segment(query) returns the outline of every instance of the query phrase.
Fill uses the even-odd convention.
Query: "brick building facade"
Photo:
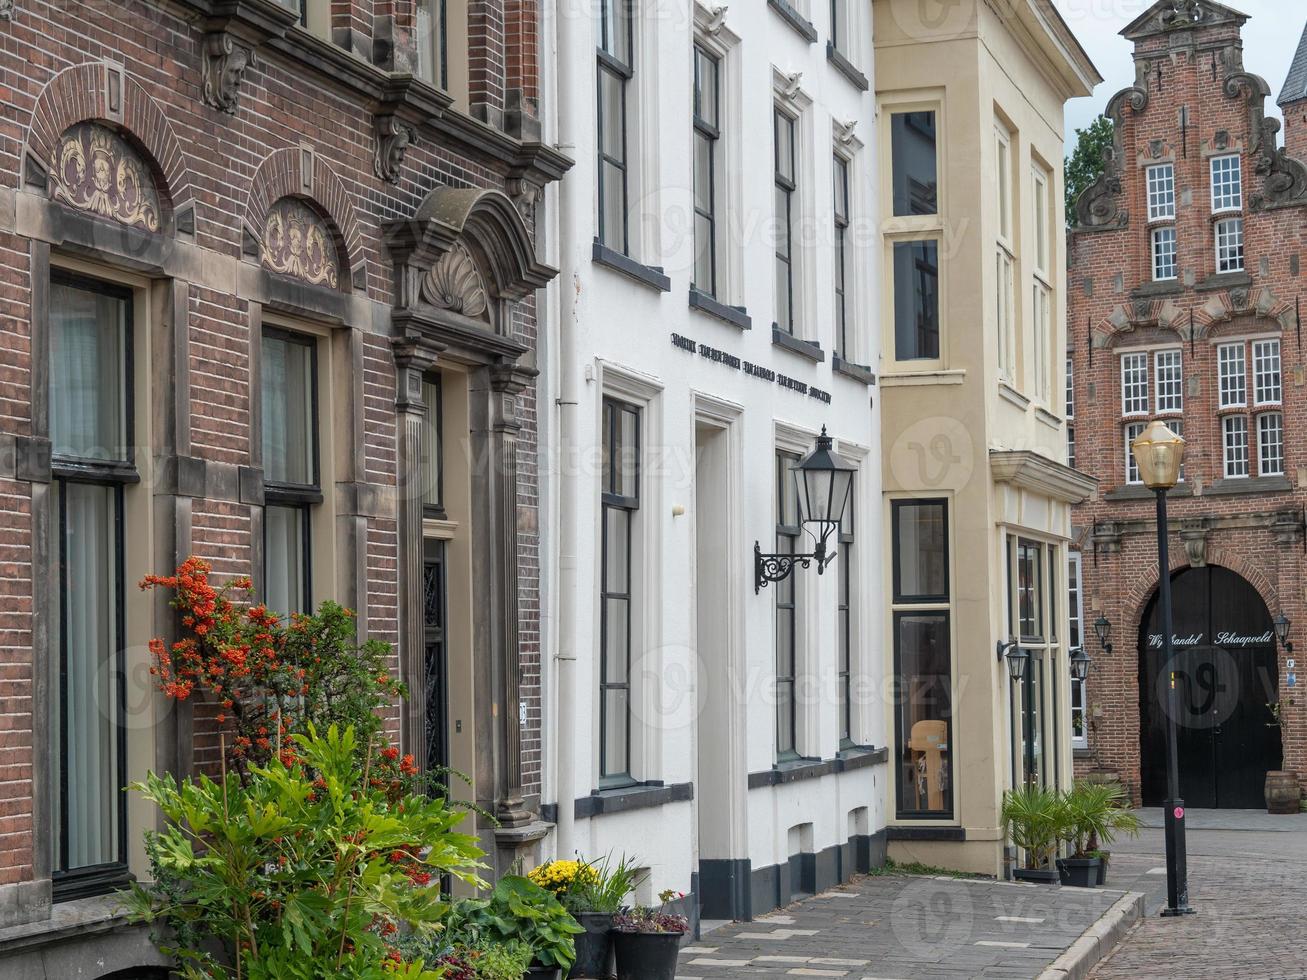
[[[150,692],[146,640],[176,628],[164,600],[134,588],[145,573],[169,570],[191,553],[210,560],[221,577],[250,573],[267,601],[305,609],[329,598],[358,610],[359,633],[394,643],[395,669],[415,694],[392,718],[405,750],[469,773],[478,803],[499,813],[502,829],[479,828],[501,863],[540,836],[540,650],[535,389],[538,291],[553,275],[535,256],[535,201],[568,162],[538,140],[535,0],[160,0],[17,0],[0,6],[0,570],[0,974],[79,977],[91,941],[104,976],[162,962],[140,935],[122,929],[98,894],[145,870],[139,837],[155,817],[116,789],[154,769],[185,773],[217,762],[219,725],[211,706],[175,706]]]
[[[1270,87],[1244,67],[1241,31],[1247,16],[1208,0],[1157,3],[1121,33],[1134,47],[1137,82],[1107,103],[1116,134],[1104,174],[1078,201],[1069,247],[1068,396],[1073,459],[1100,482],[1097,494],[1076,511],[1080,580],[1072,599],[1073,637],[1093,658],[1092,671],[1073,708],[1079,772],[1117,773],[1136,797],[1156,805],[1164,793],[1159,628],[1151,619],[1158,571],[1154,500],[1129,460],[1128,443],[1154,418],[1162,418],[1188,441],[1183,482],[1169,495],[1171,572],[1176,586],[1175,638],[1179,656],[1182,793],[1191,806],[1260,806],[1264,773],[1283,768],[1307,778],[1307,705],[1297,689],[1293,650],[1277,640],[1274,617],[1287,617],[1290,644],[1307,621],[1304,587],[1304,505],[1307,501],[1307,394],[1298,313],[1307,193],[1302,100],[1289,98],[1289,153],[1278,147],[1279,122],[1266,116]],[[1096,622],[1111,630],[1104,644],[1097,635]]]

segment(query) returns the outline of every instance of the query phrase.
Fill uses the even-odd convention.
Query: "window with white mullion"
[[[1273,339],[1262,341],[1256,341],[1252,344],[1254,384],[1254,397],[1256,405],[1280,404],[1282,397],[1280,341]]]
[[[1066,367],[1065,416],[1067,420],[1071,420],[1075,418],[1074,411],[1075,400],[1074,397],[1074,369],[1073,356],[1068,354],[1066,361]]]
[[[1250,475],[1249,462],[1248,418],[1243,415],[1229,415],[1222,418],[1224,475],[1228,479],[1246,478]]]
[[[1211,204],[1213,213],[1242,210],[1242,191],[1241,158],[1237,155],[1212,158],[1210,163],[1211,181]]]
[[[1077,552],[1070,552],[1068,556],[1068,608],[1069,614],[1068,649],[1072,651],[1083,647],[1083,593],[1081,575],[1081,555]],[[1087,715],[1087,701],[1084,681],[1073,677],[1071,681],[1071,736],[1073,748],[1088,748]]]
[[[1150,410],[1149,385],[1149,355],[1145,352],[1125,354],[1121,360],[1122,396],[1122,415],[1147,415]]]
[[[1247,391],[1245,353],[1245,347],[1243,343],[1221,345],[1218,349],[1218,376],[1221,408],[1244,407],[1247,401]]]
[[[1218,222],[1215,227],[1215,237],[1217,272],[1223,274],[1244,271],[1245,266],[1244,249],[1244,227],[1242,218],[1234,218]]]
[[[1285,472],[1283,415],[1278,412],[1271,412],[1257,416],[1258,440],[1258,471],[1260,476],[1283,476]]]
[[[1155,229],[1152,234],[1153,277],[1155,281],[1175,280],[1178,276],[1177,235],[1175,227],[1163,227]]]
[[[1014,380],[1016,367],[1015,304],[1014,290],[1015,270],[1015,260],[1007,245],[1001,239],[996,247],[996,319],[999,349],[999,367],[1001,375],[1009,380]]]
[[[1177,413],[1183,411],[1183,392],[1182,355],[1179,349],[1155,352],[1155,364],[1156,412],[1161,413]]]
[[[1128,423],[1124,428],[1124,440],[1125,462],[1126,484],[1137,485],[1142,483],[1142,479],[1132,447],[1133,442],[1142,435],[1147,425],[1145,422]]]
[[[1176,205],[1174,171],[1174,166],[1168,163],[1147,168],[1147,186],[1149,221],[1172,220],[1176,217]]]

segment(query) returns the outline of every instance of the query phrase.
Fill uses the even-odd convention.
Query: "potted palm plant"
[[[1056,859],[1056,865],[1063,885],[1078,887],[1097,887],[1101,872],[1102,859],[1096,845],[1105,837],[1110,837],[1110,830],[1112,790],[1108,785],[1080,782],[1062,798],[1064,818],[1059,839],[1071,847],[1070,857]]]
[[[659,897],[662,904],[658,908],[638,907],[619,913],[613,920],[613,941],[617,980],[674,980],[681,941],[689,928],[688,919],[683,915],[668,911],[668,903],[685,896],[669,890],[661,893]]]
[[[1001,814],[1009,839],[1024,853],[1025,866],[1013,869],[1013,875],[1016,880],[1044,884],[1057,884],[1060,875],[1052,863],[1065,820],[1065,811],[1058,791],[1043,786],[1027,785],[1007,791],[1004,796]]]
[[[1137,814],[1130,808],[1128,798],[1119,782],[1105,785],[1109,798],[1108,809],[1103,833],[1091,832],[1087,845],[1091,854],[1101,859],[1097,884],[1101,886],[1106,884],[1111,852],[1104,846],[1111,844],[1120,833],[1132,837],[1138,837],[1141,826]]]

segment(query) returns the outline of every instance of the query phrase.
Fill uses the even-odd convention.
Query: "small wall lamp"
[[[1113,650],[1113,646],[1109,641],[1111,630],[1111,623],[1104,615],[1100,615],[1094,623],[1094,628],[1102,648],[1107,654],[1111,654]]]

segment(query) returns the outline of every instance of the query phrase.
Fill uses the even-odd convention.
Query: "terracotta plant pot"
[[[575,917],[585,932],[575,936],[576,961],[568,974],[568,978],[587,978],[591,980],[605,980],[614,976],[612,951],[611,930],[613,918],[612,913],[580,912]]]
[[[1265,799],[1269,813],[1280,815],[1295,814],[1301,812],[1301,800],[1302,794],[1296,773],[1284,771],[1273,771],[1267,773],[1265,784]]]
[[[682,933],[632,933],[614,932],[612,936],[618,980],[674,980]]]

